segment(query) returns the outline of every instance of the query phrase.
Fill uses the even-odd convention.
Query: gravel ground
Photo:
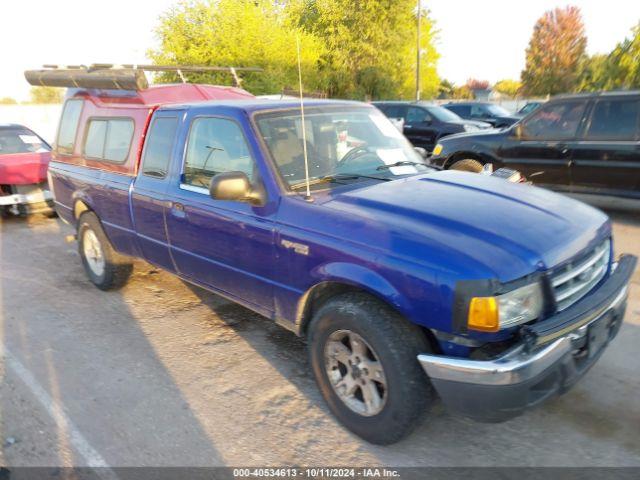
[[[438,404],[409,438],[386,448],[365,443],[342,428],[326,409],[309,372],[304,343],[292,334],[249,311],[140,262],[131,281],[121,292],[100,292],[88,282],[81,267],[75,244],[66,244],[63,237],[72,231],[58,220],[35,218],[27,220],[11,219],[0,224],[0,374],[0,466],[79,466],[83,465],[134,466],[300,465],[461,466],[497,465],[520,466],[640,466],[640,355],[640,273],[636,271],[626,320],[618,337],[599,362],[571,392],[511,421],[495,425],[480,424],[451,416]],[[616,250],[640,254],[640,222],[630,214],[615,214]]]

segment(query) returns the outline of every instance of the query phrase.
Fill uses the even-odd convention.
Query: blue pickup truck
[[[308,340],[311,370],[331,411],[349,429],[370,442],[389,445],[407,434],[437,397],[452,411],[481,421],[496,422],[509,419],[555,395],[565,392],[596,362],[623,322],[628,286],[637,259],[629,254],[614,259],[611,222],[602,212],[555,193],[482,175],[430,168],[382,113],[361,102],[306,100],[303,121],[299,102],[238,99],[173,103],[156,100],[152,105],[139,96],[79,90],[66,100],[48,177],[60,217],[76,227],[80,253],[88,278],[104,291],[122,286],[132,271],[132,258],[139,258],[259,313]]]

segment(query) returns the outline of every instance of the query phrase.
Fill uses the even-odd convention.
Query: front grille
[[[591,251],[568,263],[559,268],[552,271],[550,277],[557,305],[559,311],[566,309],[585,295],[605,276],[609,266],[611,243],[609,238]]]

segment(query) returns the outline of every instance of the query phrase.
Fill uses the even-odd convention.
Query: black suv
[[[493,163],[495,167],[506,167],[519,170],[532,181],[559,190],[575,193],[614,195],[640,199],[640,91],[621,91],[555,97],[509,129],[478,134],[462,134],[443,139],[435,148],[430,162],[447,168],[477,170],[485,163]]]
[[[457,102],[443,105],[443,107],[453,112],[463,119],[467,119],[485,122],[490,124],[496,128],[501,128],[513,125],[521,118],[516,115],[513,115],[501,106],[487,102]]]
[[[465,120],[451,112],[439,106],[422,102],[371,102],[389,118],[403,121],[403,133],[415,147],[420,147],[431,152],[439,139],[445,136],[462,132],[474,132],[492,127],[488,123]]]

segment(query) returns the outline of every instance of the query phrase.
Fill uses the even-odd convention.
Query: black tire
[[[474,159],[462,159],[464,160],[459,160],[453,163],[449,168],[451,170],[465,171],[467,172],[478,173],[482,172],[483,168],[483,164],[478,161]]]
[[[92,212],[85,212],[80,217],[78,221],[78,246],[83,265],[90,280],[95,286],[102,290],[111,290],[118,289],[125,285],[129,278],[133,269],[133,265],[130,258],[117,253],[113,248],[105,233],[97,216]],[[86,253],[89,248],[85,242],[94,241],[90,235],[94,235],[104,264],[101,270],[95,266],[96,260],[88,257]]]
[[[432,402],[433,392],[428,379],[417,360],[417,355],[431,350],[423,332],[380,301],[364,293],[347,293],[332,298],[319,309],[311,321],[308,334],[310,361],[316,381],[324,398],[333,414],[352,432],[371,443],[383,445],[395,443],[410,433]],[[375,354],[384,371],[386,398],[380,411],[370,417],[356,412],[341,399],[333,385],[325,366],[325,347],[332,344],[330,338],[345,331],[355,332]],[[333,369],[334,381],[336,373]]]

